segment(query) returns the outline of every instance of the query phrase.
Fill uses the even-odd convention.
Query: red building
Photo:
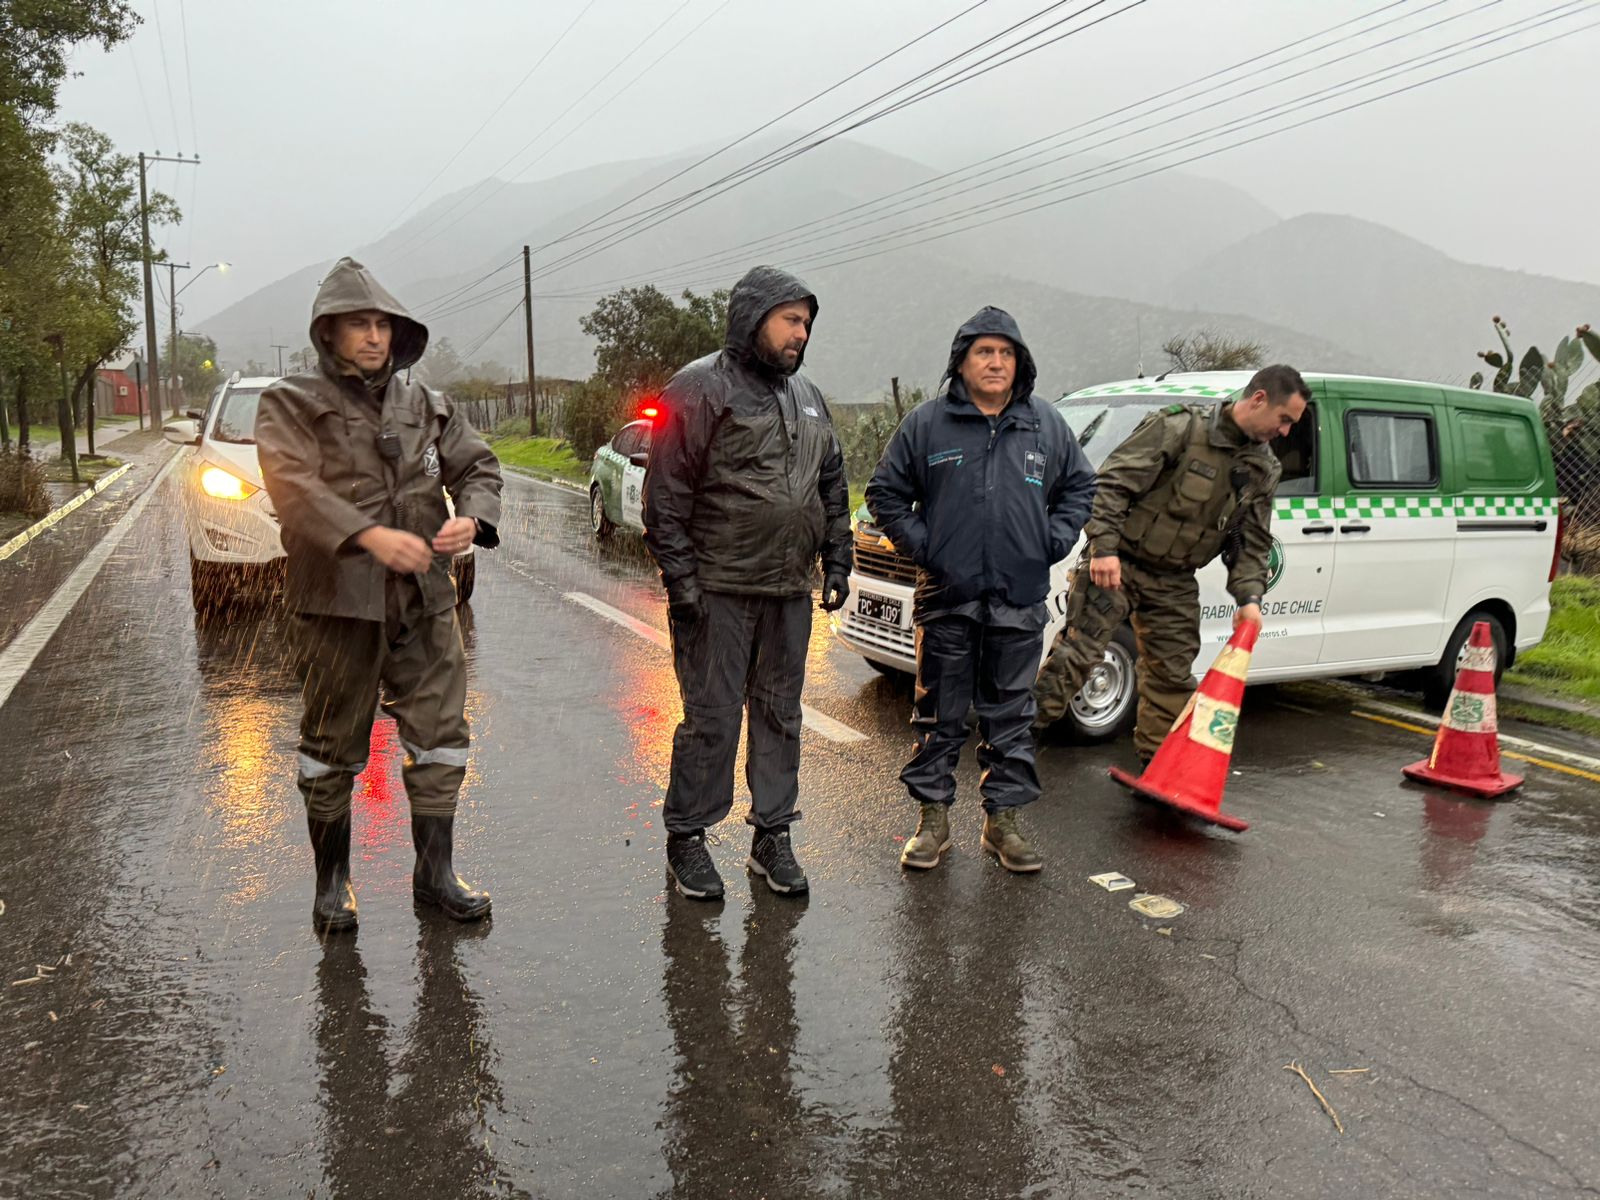
[[[101,368],[98,374],[95,392],[96,411],[103,415],[122,415],[135,416],[147,409],[147,400],[143,393],[143,363],[130,353],[124,353]]]

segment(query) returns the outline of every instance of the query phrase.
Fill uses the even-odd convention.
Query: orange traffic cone
[[[1403,774],[1412,780],[1449,787],[1482,798],[1493,798],[1512,790],[1523,782],[1522,777],[1503,774],[1500,769],[1496,699],[1494,687],[1495,650],[1488,623],[1476,622],[1458,671],[1456,681],[1438,730],[1431,757],[1403,768]]]
[[[1137,779],[1118,768],[1110,768],[1110,776],[1142,797],[1155,800],[1224,827],[1242,832],[1249,823],[1220,811],[1250,658],[1258,637],[1259,625],[1241,624],[1218,657],[1143,774]]]

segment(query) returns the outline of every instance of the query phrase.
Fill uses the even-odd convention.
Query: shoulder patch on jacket
[[[1168,406],[1164,411],[1170,415],[1178,415],[1186,412],[1186,406],[1181,403],[1175,403]]]

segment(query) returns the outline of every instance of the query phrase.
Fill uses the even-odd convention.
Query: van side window
[[[1434,423],[1431,416],[1423,414],[1367,411],[1351,411],[1346,418],[1349,476],[1352,484],[1359,487],[1399,486],[1424,487],[1436,484],[1439,478]]]
[[[1307,404],[1305,413],[1286,436],[1274,438],[1269,445],[1281,464],[1282,473],[1275,491],[1276,496],[1310,496],[1318,494],[1317,463],[1317,418],[1315,401]]]
[[[1541,459],[1529,418],[1514,415],[1457,410],[1456,422],[1462,438],[1464,482],[1467,488],[1476,491],[1522,491],[1537,482]]]

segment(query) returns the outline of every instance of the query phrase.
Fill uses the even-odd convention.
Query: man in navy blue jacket
[[[1041,658],[1051,566],[1070,553],[1091,510],[1096,477],[1062,415],[1032,393],[1037,368],[1014,319],[1001,309],[986,306],[960,328],[952,345],[945,392],[909,413],[891,441],[865,493],[876,524],[919,569],[913,609],[916,632],[917,682],[912,723],[919,733],[916,750],[900,777],[921,807],[921,823],[900,857],[903,866],[931,870],[950,846],[948,810],[955,798],[955,768],[967,737],[968,706],[977,707],[984,821],[982,843],[1010,872],[1038,872],[1043,862],[1017,828],[1016,811],[1040,795],[1032,742],[1033,688]]]

